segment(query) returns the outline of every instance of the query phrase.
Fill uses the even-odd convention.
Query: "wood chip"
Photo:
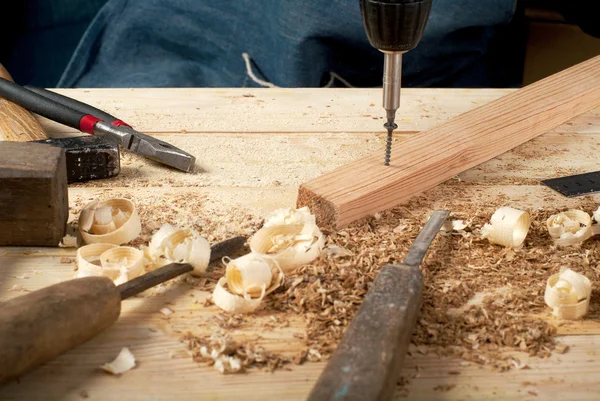
[[[222,330],[215,330],[211,336],[196,336],[188,332],[182,339],[186,343],[194,361],[213,366],[222,373],[241,373],[251,369],[259,369],[271,372],[282,369],[287,365],[291,363],[291,359],[275,353],[268,352],[263,348],[254,342],[247,341],[244,343],[239,343],[233,339]]]
[[[174,313],[174,311],[167,307],[165,307],[160,309],[160,313],[161,313],[166,316],[169,316]]]
[[[78,243],[78,241],[77,237],[67,234],[62,240],[60,244],[59,242],[59,247],[64,248],[76,248]]]
[[[436,391],[446,392],[451,390],[455,388],[457,386],[454,384],[444,384],[433,387],[433,390]]]
[[[30,292],[29,290],[25,289],[22,285],[18,284],[14,284],[9,290],[9,291],[18,292]]]

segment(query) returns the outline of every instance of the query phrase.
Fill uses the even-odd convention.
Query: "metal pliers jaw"
[[[108,135],[116,139],[122,147],[147,158],[162,164],[187,172],[191,172],[195,164],[195,157],[188,153],[166,142],[156,138],[139,132],[127,125],[115,125],[102,121],[97,121],[94,126],[94,133],[98,135]]]
[[[192,172],[196,159],[188,153],[168,143],[137,131],[127,124],[111,115],[90,105],[55,92],[40,88],[30,87],[26,88],[6,79],[0,78],[0,96],[38,114],[57,122],[90,134],[107,135],[115,140],[124,148],[159,163],[167,165],[186,172]]]

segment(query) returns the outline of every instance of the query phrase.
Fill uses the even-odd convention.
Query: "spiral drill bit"
[[[395,130],[398,126],[394,122],[394,117],[390,118],[388,116],[388,121],[384,124],[384,128],[388,129],[387,130],[387,137],[385,153],[385,158],[384,165],[389,167],[390,163],[392,146],[393,135],[392,135],[394,128]]]
[[[384,54],[383,96],[383,105],[387,115],[387,121],[384,125],[388,132],[385,153],[385,159],[384,166],[390,166],[393,131],[398,126],[394,123],[396,112],[400,104],[401,79],[402,69],[402,52],[392,52]]]

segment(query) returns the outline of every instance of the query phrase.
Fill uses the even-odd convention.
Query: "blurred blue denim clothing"
[[[252,59],[255,75],[280,87],[317,87],[326,85],[332,71],[356,87],[381,86],[383,55],[369,45],[364,32],[358,0],[109,0],[96,16],[86,32],[59,83],[58,87],[253,87],[260,86],[249,77],[241,53],[248,53]],[[487,50],[497,28],[510,22],[515,8],[515,0],[433,0],[433,8],[425,34],[419,46],[404,56],[404,86],[485,86],[488,73],[480,62]]]

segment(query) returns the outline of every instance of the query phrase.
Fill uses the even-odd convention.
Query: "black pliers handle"
[[[89,134],[108,135],[113,138],[126,149],[160,163],[188,172],[192,171],[195,163],[195,157],[188,153],[154,137],[136,131],[130,125],[99,109],[79,101],[45,89],[33,87],[24,87],[0,77],[0,96],[30,111],[57,122]]]

